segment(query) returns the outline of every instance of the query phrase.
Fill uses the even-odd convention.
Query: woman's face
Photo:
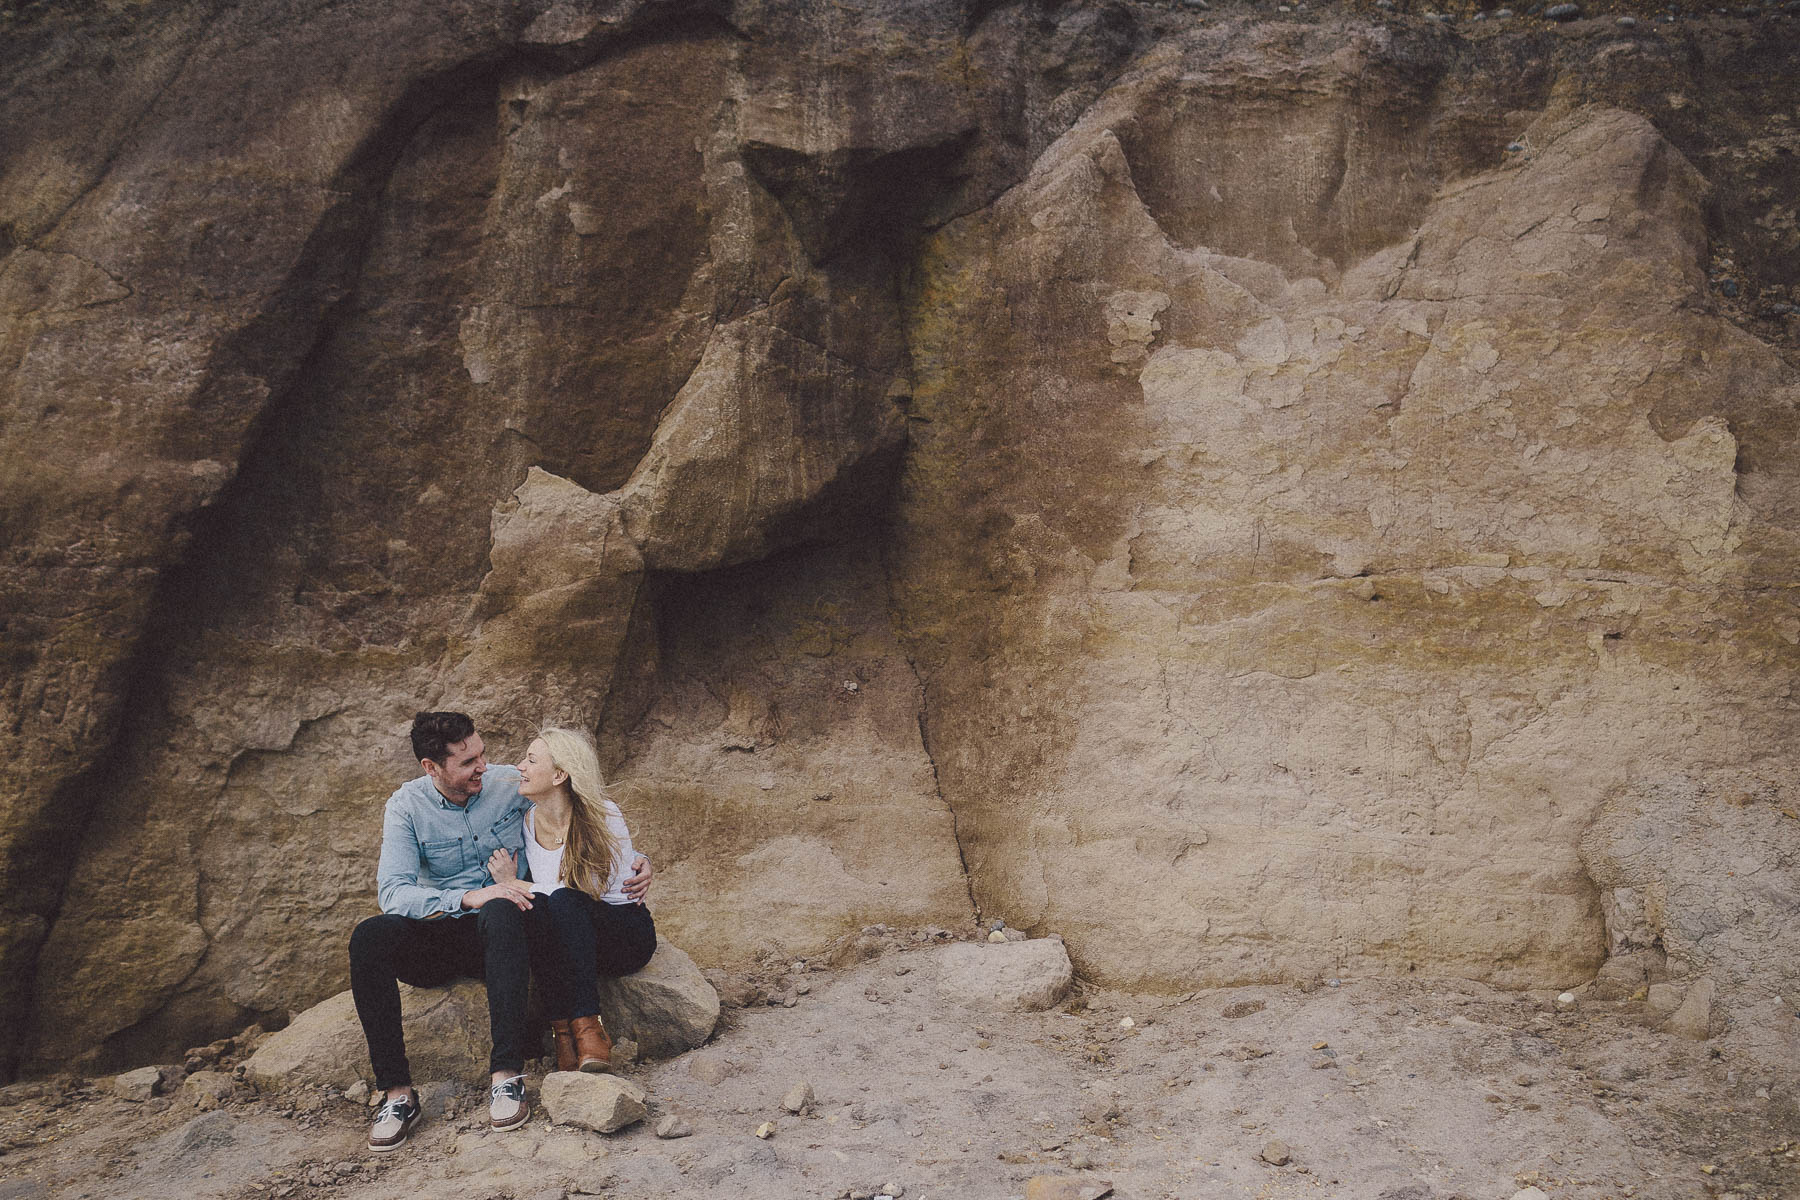
[[[519,786],[520,794],[535,801],[550,794],[567,778],[566,774],[555,768],[548,748],[542,739],[533,739],[517,768],[523,777]]]

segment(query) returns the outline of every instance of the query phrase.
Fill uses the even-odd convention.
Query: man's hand
[[[633,874],[622,882],[622,890],[634,903],[643,904],[653,876],[653,871],[648,859],[639,853],[633,860]]]
[[[518,880],[516,860],[510,852],[503,848],[496,849],[490,857],[487,864],[488,873],[498,883],[514,882]]]
[[[530,910],[532,903],[529,885],[516,879],[465,892],[461,902],[463,907],[472,910],[478,910],[486,904],[494,901],[511,902],[524,911]]]

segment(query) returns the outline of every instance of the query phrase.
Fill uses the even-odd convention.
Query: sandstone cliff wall
[[[808,952],[866,921],[951,924],[981,911],[1063,935],[1090,977],[1146,988],[1411,969],[1561,987],[1590,976],[1609,952],[1667,954],[1669,970],[1755,1001],[1800,984],[1742,928],[1793,938],[1796,561],[1794,302],[1795,63],[1779,22],[1467,29],[1345,13],[1291,24],[1158,4],[262,3],[9,10],[0,86],[0,596],[0,743],[12,767],[0,801],[0,1003],[24,1065],[138,1060],[340,989],[347,930],[371,909],[380,799],[407,774],[402,733],[416,707],[465,707],[505,753],[550,719],[600,728],[636,834],[659,861],[658,920],[704,963]]]

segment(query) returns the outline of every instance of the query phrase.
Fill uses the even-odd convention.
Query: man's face
[[[479,793],[487,763],[484,743],[477,732],[465,740],[450,745],[443,764],[439,764],[428,759],[422,761],[423,768],[441,795],[453,804],[464,804]]]

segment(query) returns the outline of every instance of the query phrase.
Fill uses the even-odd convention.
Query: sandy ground
[[[1347,981],[1209,991],[1171,1000],[1080,989],[1057,1010],[1010,1014],[946,1005],[931,986],[937,951],[898,935],[883,956],[844,970],[814,968],[767,983],[804,990],[794,1005],[729,1010],[714,1041],[695,1053],[631,1070],[651,1094],[651,1120],[610,1136],[550,1126],[541,1109],[517,1132],[489,1132],[478,1080],[427,1086],[429,1119],[402,1150],[377,1157],[364,1149],[368,1110],[318,1089],[264,1097],[242,1089],[209,1112],[182,1094],[135,1104],[106,1093],[104,1081],[29,1081],[0,1091],[0,1199],[152,1197],[382,1200],[414,1196],[562,1200],[566,1197],[840,1197],[894,1189],[908,1200],[998,1200],[1023,1196],[1031,1176],[1061,1173],[1110,1182],[1119,1200],[1258,1197],[1505,1200],[1532,1183],[1553,1198],[1800,1197],[1800,1122],[1795,1105],[1796,1063],[1732,1044],[1687,1042],[1646,1028],[1632,1003],[1587,1003],[1559,1012],[1553,995],[1503,993],[1462,981]],[[783,1093],[804,1079],[817,1099],[802,1116],[781,1111]],[[651,1127],[668,1112],[685,1118],[693,1136],[659,1140]],[[1260,1157],[1272,1141],[1285,1142],[1291,1161],[1278,1167]]]

